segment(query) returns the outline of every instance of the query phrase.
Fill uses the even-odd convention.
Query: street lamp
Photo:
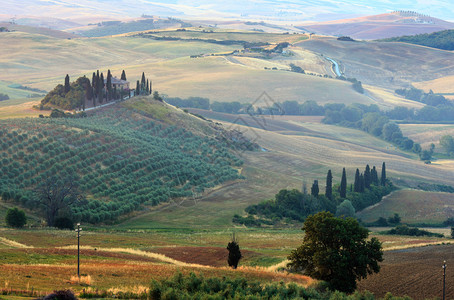
[[[442,269],[443,267],[443,298],[441,299],[445,300],[445,285],[446,269],[446,261],[444,261],[443,264]]]
[[[82,230],[81,226],[80,228],[80,223],[77,223],[77,229],[74,230],[77,232],[77,238],[78,242],[77,247],[77,275],[80,279],[80,233]]]

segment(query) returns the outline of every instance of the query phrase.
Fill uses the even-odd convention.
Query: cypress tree
[[[379,185],[378,174],[375,166],[374,165],[371,171],[371,183],[376,184],[374,185]]]
[[[70,78],[68,74],[66,74],[64,87],[65,91],[65,93],[68,93],[70,90]]]
[[[315,197],[318,197],[319,193],[319,191],[318,180],[314,180],[314,182],[311,188],[311,195]]]
[[[365,191],[365,182],[363,173],[362,172],[359,176],[359,191],[360,193],[364,193]]]
[[[150,94],[149,91],[149,82],[147,78],[146,83],[146,94],[149,95]]]
[[[106,96],[106,100],[111,100],[112,98],[112,84],[111,82],[112,76],[109,68],[107,75],[106,84],[106,92],[107,90]]]
[[[141,88],[142,89],[140,90],[145,91],[145,87],[146,81],[144,71],[142,74],[141,84],[140,82]]]
[[[340,193],[340,197],[342,198],[346,198],[347,186],[347,181],[345,168],[343,168],[342,177],[341,176]]]
[[[384,161],[382,165],[381,180],[381,185],[384,186],[386,185],[386,168],[385,163]]]
[[[136,89],[136,96],[140,95],[140,85],[139,80],[137,80]]]
[[[96,74],[94,71],[92,77],[92,83],[91,81],[92,87],[91,85],[92,91],[92,95],[95,95],[97,90],[96,86],[98,81],[96,75]]]
[[[151,96],[152,92],[152,82],[150,79],[149,86],[149,93]]]
[[[371,183],[371,173],[369,165],[366,165],[366,168],[364,174],[364,178],[365,188],[368,188],[369,190]]]
[[[125,72],[123,69],[121,76],[121,80],[122,80],[126,81],[126,79],[127,81]]]
[[[238,265],[239,261],[242,257],[242,256],[238,243],[239,242],[235,239],[235,235],[233,233],[232,241],[228,243],[227,248],[228,252],[229,250],[228,259],[228,265],[234,269],[236,269]]]
[[[359,169],[357,168],[355,173],[354,186],[354,192],[360,192],[360,176]]]
[[[332,175],[331,170],[328,170],[326,181],[326,184],[325,195],[328,199],[332,200],[332,179],[333,179]]]
[[[98,85],[98,99],[99,103],[101,103],[103,102],[103,98],[104,82],[104,78],[103,73],[101,73],[99,78]]]

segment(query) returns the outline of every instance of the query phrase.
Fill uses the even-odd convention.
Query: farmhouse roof
[[[129,81],[119,79],[116,77],[112,77],[111,79],[111,83],[113,84],[120,85],[124,85],[129,84]],[[104,83],[106,84],[107,83],[107,79],[104,79]]]

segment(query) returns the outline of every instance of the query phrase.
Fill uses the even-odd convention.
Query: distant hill
[[[394,38],[384,39],[381,41],[396,42],[403,42],[420,45],[441,49],[446,50],[454,50],[454,30],[446,30],[428,34],[421,34],[410,36],[403,36]]]
[[[73,30],[75,32],[83,36],[88,37],[98,37],[122,34],[132,32],[159,29],[187,27],[192,25],[180,20],[171,18],[167,19],[151,18],[145,18],[132,21],[125,22],[119,21],[109,21],[97,23],[95,26],[84,27]]]
[[[337,36],[349,36],[356,39],[364,39],[368,40],[388,38],[406,35],[411,35],[436,32],[449,29],[454,29],[454,23],[449,22],[414,12],[406,12],[398,11],[398,12],[348,19],[319,23],[297,26],[300,29],[318,34]]]
[[[33,34],[38,34],[55,38],[60,39],[76,38],[78,36],[74,34],[58,30],[42,27],[37,27],[7,23],[1,23],[0,21],[0,27],[4,27],[8,29],[10,31],[15,31],[28,33]]]

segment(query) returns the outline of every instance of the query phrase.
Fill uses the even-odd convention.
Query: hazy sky
[[[25,15],[62,18],[79,21],[92,17],[120,18],[137,17],[143,14],[192,18],[200,18],[217,17],[239,19],[252,19],[268,21],[286,21],[290,22],[321,21],[384,13],[396,10],[410,10],[447,20],[454,20],[454,2],[450,0],[433,0],[429,1],[415,0],[403,0],[399,1],[391,0],[378,1],[368,0],[323,0],[319,1],[311,0],[260,0],[238,1],[203,0],[19,0],[0,0],[1,14],[19,17]]]

